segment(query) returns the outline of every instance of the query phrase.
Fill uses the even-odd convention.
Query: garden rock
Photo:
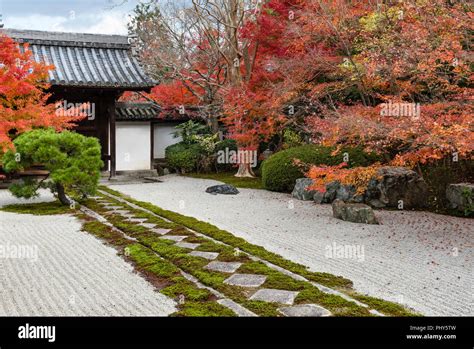
[[[292,192],[292,196],[299,200],[306,200],[304,201],[313,200],[314,194],[318,191],[314,190],[308,190],[308,186],[309,187],[313,184],[313,180],[309,178],[300,178],[296,180],[296,183]]]
[[[330,203],[338,199],[346,202],[357,203],[364,203],[376,208],[383,208],[387,207],[398,208],[400,203],[403,203],[403,208],[421,208],[427,206],[428,188],[424,180],[415,171],[400,167],[381,167],[377,173],[377,177],[370,180],[367,188],[363,194],[357,194],[354,186],[350,185],[343,185],[336,181],[327,184],[322,203]],[[316,194],[315,201],[319,200],[319,196]]]
[[[319,191],[315,191],[315,194],[313,196],[313,201],[318,204],[322,204],[323,202],[324,197],[325,193]]]
[[[449,202],[449,208],[454,209],[461,211],[469,210],[474,208],[474,184],[470,183],[459,183],[455,184],[449,184],[446,189],[446,197]]]
[[[332,204],[333,214],[334,217],[346,221],[357,223],[374,224],[378,224],[378,222],[373,211],[371,207],[367,205],[359,203],[346,203],[340,199],[336,199]]]
[[[402,202],[404,208],[418,208],[427,206],[428,188],[426,182],[415,171],[402,167],[383,167],[377,171],[378,178],[370,181],[366,194],[366,202],[371,202],[371,200],[379,200],[384,207],[399,207],[399,203]]]
[[[234,186],[226,184],[222,185],[217,185],[206,188],[206,192],[215,195],[219,194],[230,195],[235,195],[239,193],[239,191]]]

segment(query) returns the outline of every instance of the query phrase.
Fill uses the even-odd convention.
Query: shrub
[[[349,167],[363,166],[367,166],[379,160],[378,156],[374,154],[367,154],[360,148],[344,148],[336,155],[330,155],[335,148],[316,145],[307,145],[296,147],[281,151],[271,156],[263,162],[262,169],[262,179],[263,185],[267,190],[283,192],[291,192],[298,178],[304,177],[302,170],[293,163],[296,158],[304,163],[316,165],[337,165],[343,162],[345,153],[347,153],[349,161],[348,162]]]
[[[17,172],[30,167],[35,164],[42,164],[49,173],[47,180],[31,179],[26,179],[9,187],[10,191],[17,197],[29,198],[37,196],[39,188],[49,188],[63,204],[72,204],[65,194],[80,199],[95,193],[100,177],[100,171],[103,165],[99,141],[93,137],[87,137],[74,132],[66,131],[58,133],[51,129],[41,129],[23,133],[13,141],[15,150],[10,150],[5,153],[2,160],[4,168],[7,172]]]
[[[196,171],[198,167],[198,163],[200,159],[202,153],[204,152],[200,145],[196,144],[187,144],[183,142],[180,142],[167,147],[165,150],[165,156],[168,166],[174,170],[183,173]]]

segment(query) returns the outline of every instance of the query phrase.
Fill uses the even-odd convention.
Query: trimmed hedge
[[[165,156],[168,166],[174,170],[178,172],[192,172],[197,170],[200,155],[203,151],[201,147],[197,144],[188,144],[181,142],[168,146],[165,150]]]
[[[374,153],[368,154],[360,148],[343,148],[336,156],[330,155],[335,148],[316,145],[303,145],[305,146],[296,147],[281,151],[273,155],[263,162],[262,169],[262,182],[265,189],[273,191],[284,192],[292,192],[297,178],[305,177],[303,173],[298,167],[294,165],[293,160],[298,159],[307,164],[322,165],[336,165],[343,162],[343,154],[347,152],[349,156],[348,166],[352,167],[361,166],[366,166],[380,160],[378,156]]]

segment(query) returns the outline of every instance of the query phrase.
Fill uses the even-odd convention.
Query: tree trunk
[[[57,195],[60,202],[64,205],[70,205],[71,203],[71,202],[67,196],[66,196],[64,188],[61,184],[57,183],[56,186]]]
[[[239,164],[238,172],[235,175],[235,177],[243,177],[254,178],[256,177],[253,171],[250,163],[243,163]]]

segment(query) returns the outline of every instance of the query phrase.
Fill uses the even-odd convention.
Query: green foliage
[[[23,214],[44,215],[48,215],[65,214],[72,213],[76,212],[68,206],[61,205],[57,200],[52,202],[46,202],[30,204],[17,204],[7,205],[0,208],[1,211]]]
[[[65,131],[58,133],[51,129],[45,130],[41,129],[28,132],[21,135],[14,140],[15,150],[10,150],[3,156],[2,163],[6,172],[17,172],[28,168],[35,164],[42,164],[50,173],[48,179],[44,181],[36,179],[27,179],[10,187],[11,192],[18,197],[30,198],[37,196],[39,188],[50,188],[54,194],[58,185],[62,186],[66,192],[74,198],[82,198],[95,193],[100,176],[100,170],[103,165],[101,158],[101,150],[98,140],[92,137],[86,137],[75,132]]]
[[[283,135],[283,148],[286,149],[301,146],[305,144],[305,142],[302,136],[296,132],[290,129],[285,129]]]
[[[197,170],[199,160],[200,156],[203,151],[201,146],[197,144],[188,144],[184,142],[181,142],[167,147],[165,151],[165,156],[168,166],[175,170],[179,172],[191,172]]]
[[[262,169],[262,181],[264,188],[272,191],[287,192],[291,192],[298,178],[304,177],[303,170],[294,164],[294,160],[297,159],[307,164],[322,165],[337,165],[344,161],[344,155],[348,156],[348,163],[349,167],[366,166],[376,162],[378,158],[375,154],[368,154],[359,148],[347,148],[343,149],[336,155],[331,155],[335,148],[316,145],[306,145],[304,146],[296,147],[281,151],[273,155],[263,162]]]
[[[209,128],[201,123],[198,123],[192,120],[188,121],[180,124],[175,127],[176,130],[174,134],[175,138],[181,137],[183,143],[188,144],[194,143],[195,141],[194,137],[198,135],[209,134]]]

